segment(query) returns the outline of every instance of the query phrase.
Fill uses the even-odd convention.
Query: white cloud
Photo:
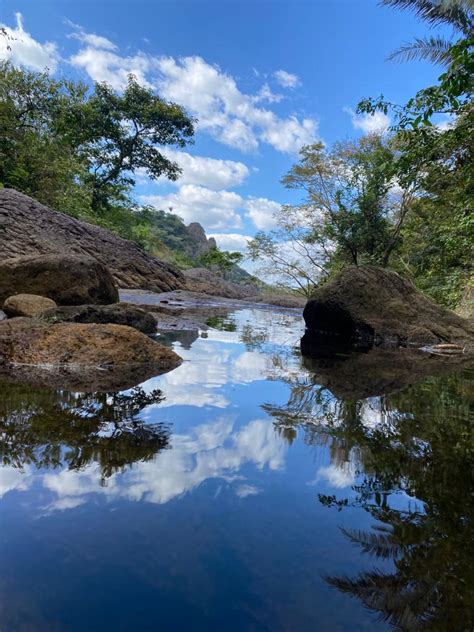
[[[317,132],[317,122],[310,118],[300,119],[295,116],[280,118],[273,111],[255,106],[255,97],[242,93],[237,86],[235,79],[231,76],[222,72],[218,66],[209,64],[200,57],[186,57],[178,59],[170,57],[156,59],[160,75],[158,86],[164,96],[185,106],[199,121],[198,128],[206,131],[222,143],[247,151],[256,150],[261,140],[279,151],[290,153],[298,151],[300,147],[313,141]]]
[[[166,210],[170,208],[187,223],[194,221],[200,222],[206,230],[225,230],[231,228],[240,228],[242,224],[238,210],[243,204],[243,198],[235,192],[225,191],[214,191],[204,187],[189,184],[183,186],[176,192],[165,195],[145,195],[140,197],[141,201],[161,209]]]
[[[245,204],[248,216],[259,230],[267,230],[273,228],[275,225],[275,214],[281,207],[280,203],[264,198],[249,197]]]
[[[45,474],[42,478],[43,488],[55,494],[55,500],[47,508],[48,512],[75,507],[86,501],[89,494],[99,494],[110,500],[125,499],[159,504],[163,504],[195,489],[206,480],[219,479],[229,482],[240,480],[234,491],[241,499],[261,492],[255,485],[247,484],[240,473],[241,467],[250,464],[259,469],[279,470],[284,466],[287,447],[266,419],[253,420],[240,429],[234,429],[234,420],[228,416],[222,416],[206,424],[198,425],[187,434],[173,435],[173,448],[159,453],[154,460],[140,463],[120,474],[115,474],[108,479],[107,486],[101,485],[99,466],[93,463],[80,471],[70,470]]]
[[[312,143],[317,137],[318,123],[314,118],[292,115],[285,117],[278,116],[271,110],[258,105],[263,102],[276,103],[282,99],[282,95],[274,94],[266,83],[256,95],[241,93],[234,78],[198,56],[177,58],[150,55],[140,51],[130,55],[120,55],[115,43],[100,35],[85,32],[80,26],[70,23],[74,30],[69,37],[80,41],[80,49],[67,60],[72,66],[85,72],[93,81],[106,82],[117,90],[123,89],[130,74],[135,75],[139,83],[151,88],[159,90],[164,97],[181,104],[198,120],[197,126],[199,130],[207,132],[217,141],[244,151],[256,151],[262,142],[283,153],[296,153],[302,145]],[[56,44],[48,42],[42,44],[33,39],[23,28],[21,15],[17,13],[17,25],[15,29],[5,26],[7,33],[14,38],[10,52],[6,38],[0,38],[0,58],[11,58],[13,62],[37,69],[48,67],[52,72],[56,69],[60,58]],[[274,75],[277,81],[286,87],[294,87],[300,82],[297,76],[280,69]]]
[[[165,156],[179,164],[183,171],[177,184],[182,185],[189,184],[208,187],[217,190],[239,185],[249,176],[249,169],[244,163],[236,161],[217,159],[199,156],[194,156],[188,153],[168,148],[163,148],[162,152]]]
[[[341,462],[343,463],[333,464],[319,468],[317,475],[317,480],[324,479],[333,487],[340,488],[348,487],[353,484],[355,477],[355,471],[352,463],[348,462]]]
[[[391,122],[390,117],[382,112],[377,112],[372,115],[370,114],[358,115],[350,108],[344,108],[345,112],[350,115],[353,127],[360,130],[366,134],[378,133],[382,133],[386,131],[390,125]]]
[[[95,48],[113,51],[118,49],[116,45],[108,39],[102,36],[90,33],[84,32],[80,27],[78,31],[71,34],[70,37],[78,40],[85,44]]]
[[[281,101],[285,97],[281,94],[273,93],[272,91],[266,82],[261,88],[255,97],[253,97],[253,101],[256,103],[260,102],[277,103]]]
[[[126,85],[129,75],[133,73],[139,83],[150,88],[154,87],[148,80],[146,76],[153,67],[153,61],[151,57],[143,53],[138,53],[134,55],[126,57],[122,57],[110,49],[98,48],[94,46],[89,42],[85,47],[81,48],[78,53],[72,56],[69,61],[73,66],[86,72],[93,81],[102,82],[106,82],[111,85],[114,89],[119,90],[123,89]]]
[[[284,70],[277,70],[273,75],[278,84],[286,88],[293,88],[298,87],[301,83],[299,77],[296,75],[288,72]]]
[[[22,15],[16,12],[16,27],[12,28],[0,22],[0,26],[6,30],[7,37],[0,37],[0,59],[9,59],[16,65],[25,66],[32,69],[41,71],[47,69],[53,72],[56,70],[60,58],[56,44],[48,42],[42,43],[35,40],[23,27]]]
[[[212,233],[207,236],[214,238],[219,248],[223,250],[230,251],[235,251],[245,253],[246,251],[248,242],[252,239],[252,237],[236,233]]]

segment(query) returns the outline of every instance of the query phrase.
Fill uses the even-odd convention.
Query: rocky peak
[[[185,228],[191,238],[193,243],[191,256],[196,259],[209,250],[217,246],[216,242],[214,238],[207,238],[205,231],[201,224],[197,222],[192,222]]]

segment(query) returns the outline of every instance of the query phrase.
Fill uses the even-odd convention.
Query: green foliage
[[[268,263],[264,273],[279,275],[298,288],[301,294],[309,297],[314,286],[332,271],[347,263],[358,264],[365,263],[386,266],[399,245],[401,229],[409,208],[410,193],[408,189],[399,192],[394,190],[394,173],[397,151],[390,140],[376,134],[363,137],[357,141],[336,143],[330,150],[321,143],[303,147],[299,159],[282,181],[287,188],[302,191],[305,197],[298,206],[286,206],[276,215],[277,229],[268,233],[258,233],[249,245],[251,259],[261,259]]]
[[[243,258],[242,253],[235,252],[223,251],[217,247],[213,247],[200,256],[200,262],[207,268],[216,270],[225,275],[225,273],[229,272],[241,262]]]
[[[466,37],[472,36],[474,29],[474,19],[473,4],[471,0],[381,0],[382,5],[411,10],[421,19],[428,22],[432,26],[448,25],[456,32]],[[453,43],[440,35],[436,36],[416,38],[413,43],[405,45],[390,54],[389,59],[407,61],[425,59],[436,63],[449,64],[452,60],[452,53]]]
[[[413,210],[401,232],[403,243],[397,267],[412,277],[418,285],[436,300],[452,308],[458,304],[462,291],[472,276],[474,233],[474,174],[473,161],[474,107],[472,103],[474,70],[473,39],[471,35],[450,47],[450,62],[448,68],[440,77],[437,85],[421,90],[403,106],[387,102],[383,98],[363,100],[359,105],[359,112],[373,113],[378,110],[385,112],[391,111],[396,118],[392,128],[398,149],[395,173],[400,183],[417,188],[417,194],[412,203]],[[443,129],[434,124],[433,118],[441,114],[450,116],[451,120]]]
[[[175,231],[178,243],[186,232],[184,225],[176,216],[137,207],[131,197],[135,170],[141,169],[152,178],[165,177],[174,180],[180,176],[179,166],[159,152],[162,146],[171,144],[180,147],[190,142],[193,132],[193,122],[179,105],[165,101],[142,86],[131,75],[124,93],[118,94],[105,84],[96,84],[92,92],[80,82],[52,78],[47,72],[38,73],[16,68],[7,61],[0,64],[0,185],[17,189],[55,209],[114,231],[123,237],[134,240],[151,252],[168,252],[168,248],[179,250],[179,243],[169,244]],[[189,261],[185,253],[178,253],[177,258]]]

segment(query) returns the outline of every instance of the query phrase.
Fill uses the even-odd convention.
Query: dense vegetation
[[[124,93],[118,94],[105,84],[98,83],[91,89],[79,82],[51,77],[48,72],[38,73],[16,68],[8,61],[0,64],[0,186],[11,187],[30,195],[46,205],[85,221],[103,226],[125,238],[134,240],[150,252],[183,268],[199,264],[193,252],[195,245],[181,218],[172,213],[137,205],[132,196],[136,173],[144,173],[154,180],[162,176],[175,181],[181,173],[179,166],[161,153],[160,148],[166,145],[183,147],[192,141],[194,122],[179,105],[166,102],[141,85],[131,75]]]
[[[329,149],[320,144],[302,147],[299,161],[281,181],[287,188],[303,190],[304,198],[299,205],[285,207],[278,216],[278,228],[270,233],[259,233],[250,245],[250,257],[265,261],[265,270],[284,282],[290,281],[302,294],[309,295],[313,286],[348,263],[367,263],[391,267],[410,277],[424,290],[441,303],[453,307],[459,303],[463,290],[472,280],[474,229],[473,197],[474,193],[473,149],[474,107],[472,102],[474,69],[474,16],[470,0],[453,0],[442,3],[426,0],[384,0],[383,4],[411,9],[432,25],[449,24],[460,37],[453,42],[437,37],[422,38],[394,53],[393,57],[410,59],[423,58],[444,64],[445,68],[436,85],[421,90],[403,106],[391,103],[382,98],[362,100],[358,107],[359,114],[391,113],[394,122],[388,131],[370,135],[355,142],[338,143]]]

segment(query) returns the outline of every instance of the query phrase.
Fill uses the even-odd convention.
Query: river
[[[347,631],[407,629],[468,630],[474,629],[474,505],[473,370],[448,372],[410,384],[410,378],[389,384],[389,393],[370,393],[370,374],[344,378],[350,358],[341,357],[337,366],[303,361],[298,347],[304,326],[297,312],[244,309],[210,319],[208,331],[162,332],[158,340],[173,347],[185,362],[178,368],[121,393],[73,393],[1,382],[0,445],[0,631],[208,630],[245,631]],[[356,391],[360,377],[366,390]]]

